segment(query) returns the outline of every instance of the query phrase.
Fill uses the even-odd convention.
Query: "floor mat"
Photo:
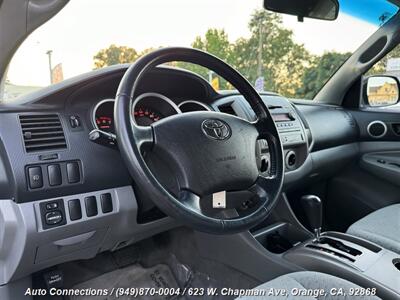
[[[224,296],[216,294],[210,295],[207,291],[224,288],[251,288],[260,284],[260,282],[233,268],[216,261],[205,258],[199,253],[193,231],[181,228],[170,232],[159,235],[114,252],[102,252],[93,259],[70,262],[57,266],[64,275],[64,289],[80,288],[92,289],[97,288],[110,290],[114,287],[131,288],[142,287],[147,288],[168,286],[183,289],[201,289],[206,291],[206,295],[201,296],[194,294],[181,297],[157,298],[167,300],[193,300],[201,299],[208,300],[233,299],[234,297]],[[75,300],[112,300],[117,298],[93,296],[89,297],[81,297],[69,298]],[[154,276],[155,270],[162,276]],[[131,299],[127,297],[119,299]]]
[[[139,264],[136,264],[110,272],[104,274],[74,286],[73,289],[85,290],[86,289],[105,289],[110,292],[119,288],[127,289],[132,288],[145,288],[149,289],[153,288],[158,289],[160,288],[187,289],[193,288],[193,290],[203,289],[205,291],[211,288],[221,288],[220,283],[203,273],[196,271],[190,269],[187,265],[180,263],[174,255],[170,255],[164,262],[148,268],[146,268]],[[113,295],[98,297],[94,299],[108,300],[123,299],[121,300],[139,299],[148,300],[146,299],[179,300],[190,300],[199,299],[199,295],[194,294],[192,295],[187,294],[183,296],[170,295],[166,296],[135,296],[124,295],[116,297],[115,291]],[[69,300],[93,300],[94,296],[73,296]],[[228,298],[215,295],[202,295],[202,299],[226,299]]]
[[[171,270],[167,265],[160,264],[150,268],[144,268],[139,265],[135,265],[113,271],[100,276],[75,286],[74,289],[106,289],[111,292],[115,288],[157,288],[155,289],[164,288],[177,288],[179,287]],[[124,300],[133,299],[169,299],[172,297],[158,296],[145,296],[141,297],[127,296],[122,296],[116,297],[115,294],[106,296],[101,300],[109,300],[120,299]],[[69,298],[72,300],[93,300],[93,296],[76,296]]]

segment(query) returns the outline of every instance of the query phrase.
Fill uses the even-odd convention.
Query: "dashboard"
[[[117,66],[93,72],[84,76],[41,91],[10,105],[4,104],[0,106],[3,121],[0,125],[3,177],[0,181],[0,197],[4,199],[14,198],[17,203],[29,202],[48,197],[52,197],[135,184],[134,180],[130,176],[119,154],[115,139],[114,118],[113,114],[115,93],[127,66]],[[283,144],[286,167],[285,187],[290,187],[301,183],[298,179],[312,173],[313,163],[310,154],[329,148],[348,144],[357,139],[359,132],[351,113],[334,107],[304,103],[295,103],[279,95],[271,93],[263,93],[262,99],[269,108],[277,126]],[[179,114],[203,110],[222,112],[252,121],[256,118],[250,106],[241,95],[234,92],[216,93],[208,82],[194,74],[174,68],[161,67],[154,70],[144,77],[136,96],[132,102],[131,113],[133,121],[142,126],[148,126],[155,122]],[[270,167],[268,145],[263,141],[258,141],[257,156],[260,172],[267,174]],[[48,166],[58,162],[61,169],[61,184],[54,184],[48,180]],[[29,173],[30,167],[40,167],[44,183],[33,189],[28,179],[33,175]],[[77,163],[76,173],[81,175],[77,182],[68,182],[67,170],[62,169],[73,162]],[[37,133],[28,126],[32,121],[37,122],[36,127],[42,125],[47,128],[47,124],[56,122],[54,131],[44,132],[39,128]]]
[[[0,266],[0,286],[13,279],[65,261],[93,257],[99,252],[117,249],[179,225],[156,208],[131,177],[121,157],[116,143],[113,110],[116,91],[127,66],[114,66],[87,74],[42,90],[10,104],[0,104],[0,202],[8,216],[0,215],[0,228],[4,228],[4,236],[11,236],[20,242],[8,248],[0,250],[8,265]],[[331,107],[293,102],[277,94],[263,93],[262,99],[269,108],[282,140],[286,167],[284,191],[302,185],[309,180],[315,180],[324,175],[322,169],[332,171],[340,166],[337,154],[344,156],[356,155],[358,149],[351,144],[359,137],[358,127],[350,112]],[[159,67],[143,78],[131,108],[132,120],[142,126],[148,126],[165,118],[171,118],[178,114],[207,110],[230,114],[251,121],[256,118],[246,99],[236,92],[218,93],[202,78],[194,74],[173,68]],[[260,140],[257,145],[256,156],[260,174],[269,175],[270,160],[267,142]],[[168,169],[162,167],[162,162],[149,156],[150,167],[158,170],[156,175],[162,177],[166,186],[174,186],[176,182]],[[226,199],[240,204],[250,196],[230,192]],[[347,151],[336,151],[345,147]]]
[[[3,121],[0,126],[3,177],[0,181],[0,198],[5,199],[13,199],[20,204],[46,198],[135,184],[128,172],[115,145],[115,132],[113,115],[114,99],[118,85],[127,66],[118,66],[94,72],[86,76],[50,88],[22,99],[11,107],[6,104],[0,106]],[[280,134],[285,154],[286,172],[285,187],[300,183],[298,178],[313,171],[310,153],[328,148],[347,144],[356,139],[359,133],[350,113],[335,108],[318,105],[296,104],[281,96],[271,93],[264,93],[262,98],[270,110]],[[252,121],[255,117],[254,112],[242,96],[234,92],[216,93],[206,81],[194,74],[177,69],[161,67],[155,70],[145,77],[133,101],[131,111],[133,121],[142,126],[147,126],[162,119],[193,111],[208,110],[226,113]],[[257,157],[261,174],[269,172],[269,160],[268,145],[263,141],[259,141]],[[32,119],[46,127],[46,122],[56,123],[54,130],[43,135],[27,127]],[[61,184],[54,184],[48,180],[48,166],[58,162],[61,169]],[[28,170],[32,167],[40,167],[44,183],[33,189],[29,181],[31,175]],[[76,172],[81,175],[77,182],[68,182],[67,172],[63,167],[70,166],[70,162],[77,162]],[[106,147],[112,142],[113,147]]]

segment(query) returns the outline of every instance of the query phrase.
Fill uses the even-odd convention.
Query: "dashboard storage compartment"
[[[36,256],[35,263],[39,263],[56,258],[61,256],[68,255],[75,253],[79,256],[79,251],[85,250],[89,248],[93,248],[93,257],[97,252],[100,247],[103,240],[107,232],[108,228],[102,228],[80,234],[68,237],[58,240],[52,242],[38,247]]]
[[[259,242],[269,251],[276,254],[281,254],[310,238],[309,233],[303,230],[299,229],[291,224],[287,223],[278,223],[270,226],[266,228],[261,229],[254,233],[254,236],[258,242]]]

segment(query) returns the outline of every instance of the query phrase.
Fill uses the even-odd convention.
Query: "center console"
[[[399,263],[400,255],[388,250],[382,248],[365,240],[349,235],[336,232],[326,232],[321,237],[319,242],[315,240],[308,240],[294,247],[285,253],[284,256],[288,261],[294,262],[305,269],[327,273],[345,278],[350,281],[360,284],[361,286],[376,287],[381,293],[385,295],[384,299],[400,299],[400,276]]]
[[[321,234],[322,214],[322,204],[319,198],[313,195],[302,196],[302,202],[305,213],[312,228],[314,236],[303,228],[286,222],[276,223],[253,232],[254,238],[269,252],[279,256],[279,258],[306,270],[315,271],[334,275],[346,279],[363,287],[377,288],[378,296],[384,299],[400,299],[400,255],[363,239],[350,235],[337,232],[326,232]]]

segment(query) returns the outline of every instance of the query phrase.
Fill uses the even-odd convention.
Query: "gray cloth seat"
[[[310,300],[321,299],[328,300],[349,299],[347,300],[358,298],[354,296],[350,296],[350,289],[361,288],[361,287],[353,283],[343,279],[323,273],[306,271],[304,272],[297,272],[284,275],[261,285],[251,291],[256,292],[264,291],[267,293],[281,290],[286,291],[286,295],[251,295],[243,296],[236,299],[247,300],[255,299],[259,300],[268,299],[282,299],[305,300]],[[323,295],[302,295],[296,293],[303,291],[309,293],[322,290],[327,294]],[[366,300],[381,299],[375,296],[363,296],[362,299]],[[333,291],[337,291],[341,288],[346,295],[333,295]]]
[[[367,240],[375,243],[387,249],[400,254],[400,204],[394,204],[396,205],[391,205],[378,210],[366,216],[355,223],[348,228],[347,233]]]

